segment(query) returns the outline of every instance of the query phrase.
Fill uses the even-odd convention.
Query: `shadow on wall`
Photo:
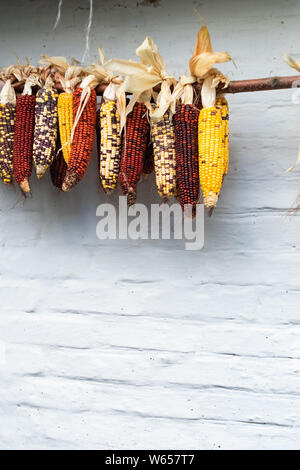
[[[160,2],[160,0],[144,0],[139,2],[138,1],[137,6],[145,6],[147,7],[152,6],[156,7],[159,6]]]

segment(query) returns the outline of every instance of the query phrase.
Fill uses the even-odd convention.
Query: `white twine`
[[[57,15],[55,23],[53,29],[54,30],[56,29],[60,21],[61,17],[61,12],[63,1],[64,0],[59,0],[58,5]]]
[[[81,63],[84,63],[86,59],[89,55],[89,51],[90,47],[89,48],[90,36],[90,32],[92,24],[93,16],[93,0],[90,0],[90,6],[89,19],[87,28],[86,33],[86,47],[84,53],[82,57]]]

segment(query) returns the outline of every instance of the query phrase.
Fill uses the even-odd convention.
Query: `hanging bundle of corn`
[[[106,86],[103,96],[98,118],[96,121],[97,145],[99,166],[99,177],[104,192],[108,194],[116,188],[120,171],[121,151],[121,120],[125,110],[125,93],[120,91],[120,85],[124,82],[122,78],[114,75],[107,67],[107,61],[103,50],[99,46],[98,50],[99,54],[99,62],[92,65],[88,70],[92,74],[97,78],[99,85]]]
[[[50,74],[49,74],[43,87],[39,89],[36,96],[35,113],[35,126],[33,146],[33,160],[35,164],[38,179],[42,178],[53,160],[55,154],[57,135],[57,102],[58,94],[54,87],[54,84]]]
[[[216,102],[216,88],[221,81],[226,87],[228,80],[217,70],[211,67],[218,62],[226,62],[232,59],[227,53],[213,53],[209,34],[205,25],[198,33],[196,45],[193,57],[190,61],[191,75],[204,80],[201,93],[202,107],[199,117],[198,134],[199,168],[200,180],[204,201],[204,205],[211,210],[216,206],[224,177],[227,171],[228,163],[228,142],[227,112],[224,100]]]
[[[117,107],[121,110],[120,117],[120,131],[124,127],[121,149],[121,153],[118,160],[120,166],[119,175],[121,187],[123,194],[127,196],[127,202],[129,206],[133,205],[136,201],[137,186],[142,174],[149,137],[150,129],[148,119],[148,112],[147,108],[143,102],[144,100],[143,94],[137,92],[138,87],[135,87],[133,96],[128,105],[125,114],[125,91],[132,91],[127,77],[124,84],[121,83],[118,88],[119,106]],[[126,65],[127,61],[120,61],[116,60],[108,62],[107,67],[111,67],[111,71],[119,71],[126,74]],[[134,72],[134,63],[132,63]]]
[[[174,195],[176,187],[176,170],[174,129],[170,116],[174,111],[174,109],[170,87],[175,84],[175,80],[168,73],[164,62],[158,51],[157,47],[150,37],[146,37],[145,41],[137,48],[136,53],[139,58],[141,63],[131,61],[113,60],[109,62],[108,66],[111,70],[122,74],[126,76],[122,90],[133,94],[131,99],[127,107],[127,112],[128,118],[134,109],[136,103],[143,103],[150,111],[151,130],[156,178],[159,193],[162,197],[165,200]],[[137,153],[136,157],[140,163],[137,169],[137,173],[131,181],[128,181],[127,185],[134,197],[136,183],[143,170],[143,163],[145,156],[146,144],[144,144],[142,158]],[[158,95],[153,93],[153,88],[160,84],[162,89]],[[152,95],[155,99],[155,104],[153,108],[150,103]],[[143,136],[145,143],[147,137],[145,132]],[[136,108],[136,113],[140,108]]]
[[[149,131],[149,125],[147,115],[147,108],[143,103],[137,102],[134,105],[132,111],[127,116],[122,145],[121,169],[120,174],[120,181],[123,194],[127,196],[127,201],[129,206],[134,204],[136,201],[136,197],[137,185],[143,172],[144,161],[147,148]]]
[[[74,122],[73,109],[73,93],[76,87],[81,80],[84,73],[82,67],[74,63],[69,64],[65,58],[61,57],[51,57],[44,55],[42,57],[41,63],[47,66],[50,66],[54,72],[54,78],[63,86],[63,92],[58,95],[57,104],[58,121],[61,145],[64,159],[68,163],[71,151],[71,134]]]
[[[93,147],[95,131],[97,98],[96,93],[93,87],[95,83],[95,76],[87,76],[82,82],[79,88],[76,89],[73,94],[73,104],[74,122],[71,134],[71,151],[66,174],[62,187],[62,191],[69,191],[82,179],[88,167]]]
[[[11,184],[13,181],[13,154],[14,132],[15,123],[16,103],[16,97],[14,89],[11,83],[14,78],[10,76],[10,71],[8,74],[8,69],[4,69],[1,75],[1,77],[5,82],[0,94],[0,177],[5,184]]]
[[[29,72],[29,75],[26,80],[24,87],[23,93],[17,97],[16,102],[15,132],[13,154],[13,166],[14,178],[19,185],[22,191],[26,193],[30,192],[29,180],[32,170],[32,159],[34,134],[35,114],[36,97],[32,92],[32,86],[38,84],[38,77],[33,72]]]

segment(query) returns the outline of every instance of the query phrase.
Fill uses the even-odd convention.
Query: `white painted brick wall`
[[[179,242],[142,241],[136,242],[98,241],[95,234],[97,204],[106,201],[97,181],[97,167],[95,155],[84,180],[69,194],[60,194],[51,185],[48,177],[38,183],[33,178],[32,196],[25,200],[16,188],[0,187],[0,275],[1,283],[0,346],[0,448],[30,449],[113,448],[287,449],[299,448],[300,426],[300,323],[299,310],[300,292],[299,217],[287,217],[287,210],[293,203],[299,189],[299,171],[287,176],[283,171],[295,161],[300,138],[300,106],[292,105],[290,90],[231,96],[231,167],[218,208],[205,226],[206,248],[199,252],[185,252]],[[299,25],[300,10],[298,1],[173,1],[161,0],[158,7],[137,6],[138,1],[96,1],[91,40],[91,52],[101,43],[110,57],[134,58],[134,51],[148,33],[157,42],[171,72],[184,73],[200,23],[192,11],[196,6],[208,23],[216,50],[229,50],[238,67],[229,64],[221,68],[233,79],[293,74],[280,58],[284,52],[300,53]],[[0,16],[0,64],[14,62],[13,52],[36,61],[41,53],[81,57],[84,47],[84,30],[88,14],[88,0],[64,1],[61,23],[55,34],[51,30],[55,17],[55,2],[43,0],[6,2]],[[140,201],[155,199],[152,179],[140,187]]]

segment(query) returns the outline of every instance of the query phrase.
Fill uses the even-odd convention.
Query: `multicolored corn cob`
[[[64,160],[68,163],[70,157],[71,151],[71,144],[70,142],[72,129],[74,120],[73,113],[73,93],[64,92],[59,94],[57,104],[58,114],[59,130],[62,149]]]
[[[61,147],[61,143],[60,140],[59,135],[58,133],[57,139],[55,155],[52,163],[50,167],[50,170],[51,180],[54,186],[61,190],[62,189],[62,185],[66,174],[67,168],[67,164],[64,159]]]
[[[102,187],[105,193],[109,193],[114,190],[117,185],[120,170],[121,152],[120,118],[117,108],[116,102],[112,100],[106,102],[103,100],[101,104],[99,117],[100,137],[99,148],[100,146],[99,157],[99,174]]]
[[[149,125],[147,115],[147,109],[145,104],[136,102],[132,110],[128,115],[126,121],[126,125],[123,137],[122,146],[120,181],[123,194],[127,196],[127,201],[129,206],[134,204],[136,201],[136,197],[137,185],[143,171],[143,166],[145,154],[147,147],[149,129]]]
[[[57,102],[58,94],[53,88],[43,87],[37,92],[35,110],[35,126],[33,148],[33,158],[36,168],[37,178],[42,178],[53,160],[55,153],[57,134]]]
[[[224,146],[225,150],[224,165],[224,177],[226,176],[228,172],[229,162],[229,108],[228,103],[225,97],[223,96],[224,97],[219,97],[216,102],[216,106],[221,108],[222,116],[223,127],[224,137]]]
[[[24,193],[30,192],[29,180],[32,170],[32,157],[34,133],[36,97],[33,95],[26,94],[17,96],[16,105],[15,130],[13,154],[13,166],[14,178]]]
[[[179,199],[183,209],[185,205],[192,205],[193,207],[197,204],[199,197],[199,188],[198,141],[198,125],[199,111],[195,106],[188,104],[178,104],[174,118],[176,156],[176,172],[178,185]]]
[[[68,166],[65,178],[62,187],[62,191],[69,191],[82,179],[88,167],[93,147],[95,132],[97,99],[95,90],[91,88],[89,98],[76,126],[72,143],[70,157],[68,162]],[[81,99],[82,88],[77,88],[73,94],[73,115],[75,116],[80,105]]]
[[[153,145],[154,159],[156,178],[156,182],[159,195],[165,200],[166,200],[175,195],[176,189],[176,166],[175,143],[174,127],[169,118],[168,112],[166,113],[160,121],[151,123],[151,134]]]
[[[5,184],[11,184],[13,181],[13,155],[14,133],[16,106],[10,102],[5,104],[0,104],[0,176],[2,180]]]
[[[212,209],[216,206],[222,185],[225,165],[224,128],[222,118],[222,111],[220,107],[214,106],[200,110],[198,132],[199,162],[199,170],[201,187],[203,192],[205,207]]]

